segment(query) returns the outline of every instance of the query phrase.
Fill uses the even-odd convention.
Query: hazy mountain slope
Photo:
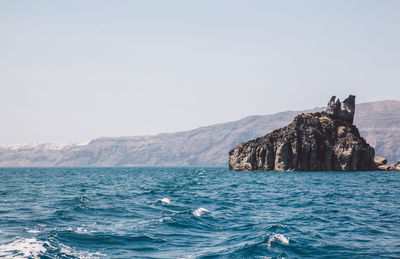
[[[355,120],[355,124],[359,128],[361,135],[365,137],[368,143],[375,147],[376,155],[382,156],[388,158],[389,161],[396,162],[400,159],[400,101],[380,101],[378,102],[374,102],[364,103],[357,105]]]
[[[238,121],[219,124],[200,128],[189,131],[148,136],[108,138],[95,139],[86,145],[69,145],[61,147],[48,144],[15,146],[9,147],[0,147],[0,166],[227,166],[229,150],[239,143],[255,138],[291,122],[295,115],[299,113],[290,111],[269,115],[247,117]],[[381,101],[361,104],[357,105],[355,123],[371,145],[376,146],[376,154],[387,157],[391,162],[400,158],[400,101]],[[317,108],[311,111],[323,110],[325,108]]]

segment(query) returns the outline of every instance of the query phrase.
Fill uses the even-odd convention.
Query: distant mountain
[[[79,144],[62,146],[50,144],[14,145],[0,146],[0,166],[228,166],[228,152],[238,144],[263,135],[275,129],[290,123],[297,114],[324,110],[326,108],[316,108],[312,110],[298,112],[294,111],[283,112],[270,115],[252,116],[236,121],[203,127],[188,131],[172,133],[165,133],[152,136],[122,137],[108,137],[95,139],[87,144]],[[365,137],[368,143],[376,148],[376,155],[386,157],[391,163],[400,159],[400,101],[379,101],[358,104],[356,108],[355,125],[359,128],[361,135]]]

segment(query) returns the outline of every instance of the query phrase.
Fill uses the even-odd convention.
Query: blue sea
[[[224,168],[1,168],[0,173],[0,257],[19,258],[322,258],[400,258],[400,172],[231,172]]]

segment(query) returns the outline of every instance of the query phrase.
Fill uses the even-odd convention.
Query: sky
[[[332,95],[344,98],[351,94],[357,95],[357,102],[400,100],[400,1],[380,0],[284,1],[218,0],[186,1],[182,0],[110,1],[39,1],[1,0],[0,5],[0,144],[16,144],[40,142],[65,144],[86,141],[103,136],[125,136],[144,135],[187,130],[212,124],[236,120],[251,115],[261,115],[290,110],[302,110],[326,105]]]

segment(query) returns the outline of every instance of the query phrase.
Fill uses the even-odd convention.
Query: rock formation
[[[341,103],[334,95],[331,99],[325,112],[321,112],[302,114],[297,115],[291,124],[276,130],[264,136],[248,142],[240,144],[229,152],[229,170],[246,171],[256,170],[275,171],[364,171],[376,169],[374,158],[375,152],[373,148],[361,137],[357,127],[353,125],[355,109],[355,96],[351,95]]]
[[[329,102],[326,110],[326,114],[330,116],[330,117],[334,119],[341,120],[351,123],[353,123],[355,111],[355,96],[351,95],[349,97],[342,102],[341,103],[339,98],[335,103],[336,96],[332,96],[331,100]]]
[[[374,158],[374,162],[376,166],[385,165],[387,163],[387,159],[385,158],[383,158],[378,156]]]
[[[400,160],[395,164],[387,164],[387,159],[382,157],[377,156],[377,157],[374,158],[374,162],[378,170],[383,171],[400,171]]]

